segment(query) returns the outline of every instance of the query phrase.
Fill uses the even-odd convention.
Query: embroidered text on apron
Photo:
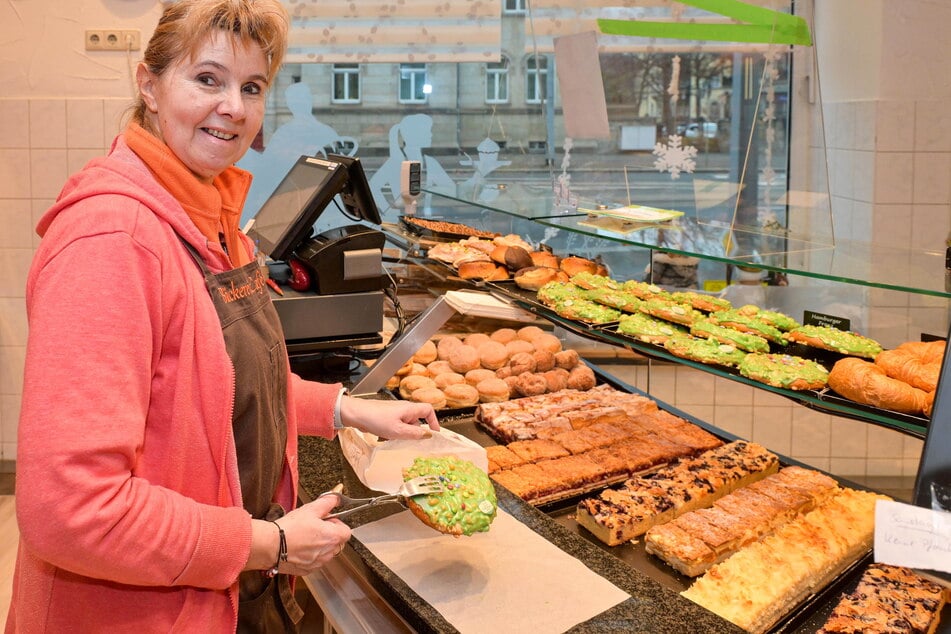
[[[279,317],[271,301],[265,275],[256,262],[218,274],[212,273],[196,250],[183,240],[184,244],[201,269],[221,323],[227,352],[233,364],[235,375],[235,396],[232,422],[244,508],[256,519],[277,520],[285,510],[272,502],[282,475],[287,437],[286,405],[287,385],[287,357]],[[303,614],[293,595],[288,575],[267,579],[258,571],[245,571],[239,578],[239,617],[238,632],[294,632]]]

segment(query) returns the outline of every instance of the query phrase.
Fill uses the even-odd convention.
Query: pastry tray
[[[449,241],[463,240],[472,237],[476,237],[484,239],[490,239],[499,235],[491,232],[485,232],[475,228],[457,222],[439,218],[425,218],[420,220],[445,223],[450,226],[466,227],[473,231],[479,231],[480,235],[474,235],[470,233],[447,231],[441,231],[428,228],[414,222],[406,216],[401,215],[399,219],[401,226],[410,233],[420,237],[434,240]]]

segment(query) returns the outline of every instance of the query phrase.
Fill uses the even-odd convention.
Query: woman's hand
[[[386,439],[421,439],[429,437],[430,430],[438,431],[440,427],[434,409],[430,404],[407,401],[394,401],[357,398],[343,395],[340,405],[341,422],[346,426],[350,426]],[[423,420],[428,424],[429,430],[419,424]]]
[[[323,519],[338,503],[337,496],[325,496],[292,511],[276,521],[284,531],[287,549],[287,561],[279,563],[278,572],[294,575],[306,575],[326,564],[341,551],[350,537],[350,528],[337,519]],[[252,520],[252,546],[251,555],[245,569],[269,570],[277,562],[280,544],[278,527],[272,522],[261,520]]]

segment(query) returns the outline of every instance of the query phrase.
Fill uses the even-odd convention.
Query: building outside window
[[[526,0],[505,0],[503,10],[507,14],[523,14],[526,10]]]
[[[547,97],[546,93],[548,66],[548,59],[544,56],[538,56],[532,55],[526,59],[526,103],[540,103]]]
[[[509,92],[508,88],[509,78],[509,70],[508,59],[504,57],[500,62],[492,62],[486,63],[485,71],[486,83],[486,103],[491,104],[508,103],[509,99]]]
[[[422,63],[401,63],[400,68],[399,99],[400,103],[425,103],[427,100],[426,88],[427,82],[427,71],[426,64]]]
[[[332,98],[333,103],[359,103],[361,99],[360,88],[360,73],[359,64],[333,64],[333,75]]]

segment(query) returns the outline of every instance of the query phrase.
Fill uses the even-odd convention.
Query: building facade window
[[[360,71],[359,64],[333,64],[333,73],[332,98],[333,103],[347,103],[351,104],[360,103],[361,98],[360,87]]]
[[[509,14],[524,14],[526,11],[526,0],[505,0],[503,8],[504,13]]]
[[[508,59],[503,57],[501,61],[486,63],[485,69],[486,85],[486,103],[491,104],[509,103],[509,66]]]
[[[427,71],[426,64],[422,63],[402,63],[400,66],[399,99],[400,103],[425,103],[427,100]]]
[[[546,98],[548,66],[548,58],[544,56],[538,56],[532,55],[526,61],[526,103],[540,103]]]

